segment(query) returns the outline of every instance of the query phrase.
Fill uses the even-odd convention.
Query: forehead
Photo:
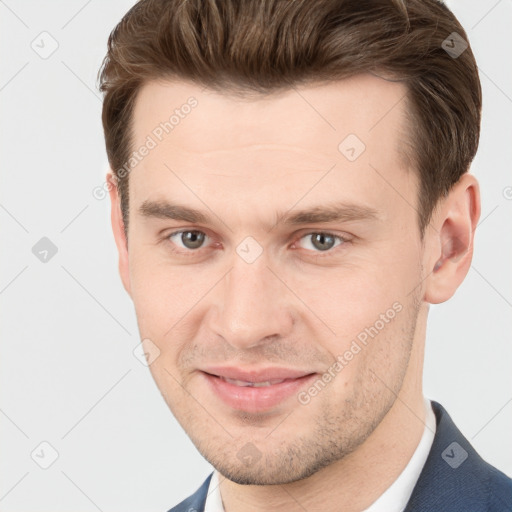
[[[355,133],[364,141],[370,143],[391,127],[398,137],[397,129],[405,129],[403,112],[407,90],[404,84],[385,80],[369,74],[363,74],[333,82],[292,88],[268,95],[245,98],[216,92],[189,82],[179,81],[152,81],[145,84],[139,92],[134,109],[133,122],[135,142],[140,141],[162,123],[169,120],[175,112],[172,139],[184,149],[197,152],[203,152],[256,143],[305,143],[307,148],[312,145],[317,149],[319,139],[324,140],[326,149],[348,133]],[[189,109],[186,102],[196,100],[197,106]],[[232,137],[226,140],[228,133]]]
[[[382,174],[386,180],[400,188],[410,186],[411,173],[405,173],[399,148],[404,141],[406,97],[406,85],[365,74],[329,83],[290,88],[277,94],[247,99],[212,91],[188,82],[153,81],[144,85],[139,92],[133,114],[133,151],[145,146],[152,146],[138,162],[130,175],[130,196],[141,202],[158,193],[171,194],[178,184],[204,194],[212,190],[237,192],[242,201],[245,193],[247,199],[257,190],[271,199],[277,187],[292,191],[295,186],[297,194],[309,187],[329,169],[335,169],[316,190],[318,199],[335,191],[334,184],[353,197],[363,190],[367,192],[373,187],[383,188]],[[388,201],[397,193],[386,190]],[[189,197],[198,205],[197,198]]]

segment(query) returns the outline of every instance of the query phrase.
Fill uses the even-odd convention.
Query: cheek
[[[132,291],[132,297],[139,320],[148,327],[152,328],[160,337],[197,302],[207,290],[207,283],[201,284],[201,280],[186,268],[171,264],[163,259],[158,248],[148,248],[148,250],[135,249],[130,255],[130,275]]]
[[[196,418],[202,414],[200,410],[194,411],[194,407],[197,405],[195,401],[190,399],[190,394],[185,391],[185,387],[186,383],[182,385],[182,379],[175,368],[165,361],[165,356],[157,359],[149,367],[152,377],[167,405],[175,417],[184,429],[194,418],[190,420],[185,419],[191,415]]]
[[[147,251],[145,255],[142,251],[134,254],[131,261],[132,298],[136,312],[139,331],[142,339],[149,338],[158,348],[160,355],[151,366],[151,370],[155,372],[155,380],[165,380],[169,386],[173,386],[173,381],[163,368],[165,368],[178,378],[180,356],[185,349],[189,348],[190,340],[195,339],[208,303],[208,294],[222,275],[217,275],[217,271],[205,267],[201,270],[192,266],[180,266],[171,264]]]
[[[148,338],[157,345],[163,355],[169,350],[169,346],[163,341],[169,337],[173,337],[175,327],[179,320],[186,312],[187,301],[183,291],[183,282],[181,282],[177,271],[170,268],[165,268],[148,253],[147,255],[134,251],[130,258],[131,295],[136,313],[139,332],[142,339]]]
[[[388,244],[387,252],[383,248],[370,257],[348,267],[332,268],[326,273],[317,272],[316,276],[310,275],[300,288],[297,282],[296,289],[310,308],[329,328],[316,327],[316,331],[324,333],[322,343],[333,359],[340,361],[343,368],[339,373],[333,368],[338,386],[343,387],[348,381],[353,381],[366,365],[381,361],[383,367],[390,366],[389,353],[402,353],[411,340],[409,312],[416,306],[413,302],[414,290],[420,280],[420,272],[416,254],[413,249],[391,251]]]
[[[296,294],[306,303],[310,311],[330,328],[332,337],[342,340],[349,340],[366,327],[373,325],[383,314],[387,319],[394,317],[396,310],[405,304],[411,291],[419,281],[419,274],[414,264],[402,261],[388,265],[382,259],[378,263],[366,262],[362,265],[317,270],[305,279],[303,274],[300,281],[289,281]],[[326,327],[325,333],[329,338],[329,331]]]

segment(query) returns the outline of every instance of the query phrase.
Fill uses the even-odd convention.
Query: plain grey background
[[[101,123],[101,95],[96,89],[96,75],[105,52],[108,35],[134,1],[66,0],[48,2],[0,0],[0,51],[1,157],[0,218],[2,233],[0,292],[2,322],[0,389],[0,512],[119,511],[165,511],[198,487],[210,470],[168,410],[147,369],[132,353],[139,342],[134,309],[118,277],[116,251],[110,227],[108,198],[98,199],[92,192],[103,184],[107,166]],[[431,308],[427,339],[424,383],[426,396],[442,403],[483,458],[512,476],[512,388],[511,384],[512,232],[512,81],[511,0],[472,2],[458,0],[449,3],[468,33],[480,70],[484,101],[480,149],[471,170],[480,180],[483,204],[472,269],[452,301]]]

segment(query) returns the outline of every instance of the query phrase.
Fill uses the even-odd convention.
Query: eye
[[[315,251],[316,252],[326,252],[343,243],[346,241],[343,237],[330,233],[324,232],[316,232],[312,233],[309,233],[301,238],[299,241],[299,245],[303,248]]]
[[[182,249],[189,250],[193,250],[200,249],[206,239],[209,238],[206,234],[200,231],[196,230],[183,230],[171,234],[167,237],[172,243],[176,245]]]
[[[199,252],[210,238],[206,233],[198,230],[181,230],[170,234],[165,237],[168,242],[172,245],[171,249],[177,253],[186,253]],[[320,256],[318,253],[329,253],[336,247],[349,241],[342,236],[327,232],[311,232],[301,237],[297,243],[300,247],[316,253]]]

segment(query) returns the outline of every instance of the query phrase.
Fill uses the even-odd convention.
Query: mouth
[[[230,384],[237,386],[246,387],[266,387],[282,383],[287,379],[276,379],[267,381],[259,382],[244,381],[242,380],[226,378],[226,377],[219,376],[219,378]]]
[[[309,371],[281,368],[267,368],[250,370],[231,367],[206,368],[200,372],[208,385],[210,392],[225,405],[232,409],[253,413],[269,411],[285,404],[313,379],[317,374]]]

